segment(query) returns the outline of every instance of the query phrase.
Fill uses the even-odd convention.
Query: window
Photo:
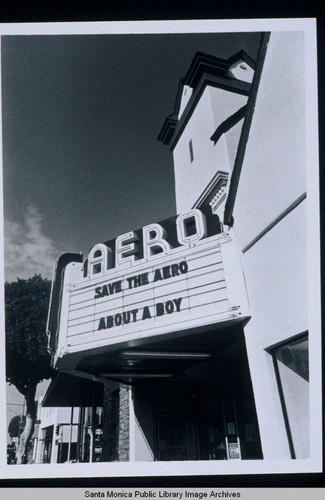
[[[193,145],[192,138],[189,142],[189,152],[191,164],[194,160],[194,158]]]
[[[43,442],[42,459],[42,463],[51,463],[52,446],[53,436],[54,427],[53,425],[43,429]]]
[[[307,333],[295,338],[272,349],[271,354],[272,354],[278,386],[289,443],[292,458],[307,458],[309,455],[309,371],[308,348],[308,338]]]

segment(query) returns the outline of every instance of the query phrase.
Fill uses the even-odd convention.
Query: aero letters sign
[[[69,263],[65,269],[59,327],[59,355],[98,348],[155,336],[170,334],[203,326],[242,318],[247,314],[246,297],[240,262],[231,237],[225,233],[209,235],[205,215],[197,209],[177,217],[175,221],[173,243],[165,228],[159,224],[152,224],[143,228],[140,235],[132,231],[116,238],[114,248],[105,244],[97,244],[90,251],[86,265],[79,263]]]

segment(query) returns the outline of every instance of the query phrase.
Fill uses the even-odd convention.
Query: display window
[[[288,438],[289,445],[292,458],[307,458],[309,454],[309,366],[308,343],[308,335],[305,333],[273,348],[271,352],[273,358],[278,387]]]

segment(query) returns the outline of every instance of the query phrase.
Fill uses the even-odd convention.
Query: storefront
[[[86,380],[81,383],[79,378],[62,373],[58,373],[48,389],[45,397],[41,399],[38,406],[37,424],[37,432],[35,432],[35,439],[33,456],[36,463],[67,463],[100,461],[102,457],[102,444],[101,446],[103,403],[103,385]]]

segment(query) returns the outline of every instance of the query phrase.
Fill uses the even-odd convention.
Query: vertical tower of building
[[[211,206],[212,212],[222,218],[227,193],[235,161],[241,129],[247,108],[247,102],[255,67],[254,61],[243,50],[227,60],[197,52],[185,77],[181,80],[173,114],[167,117],[158,138],[165,144],[168,144],[173,154],[175,177],[177,211],[182,213],[194,207]]]
[[[305,97],[303,58],[303,39],[300,33],[261,34],[261,41],[257,62],[253,60],[243,51],[226,60],[197,52],[185,77],[181,80],[173,114],[166,118],[158,139],[168,146],[173,153],[177,208],[179,212],[193,208],[207,209],[218,215],[222,231],[230,233],[236,241],[243,265],[251,311],[251,317],[244,329],[245,340],[264,458],[305,458],[309,456],[309,413],[306,242],[305,206],[306,196],[305,133],[304,129]]]

